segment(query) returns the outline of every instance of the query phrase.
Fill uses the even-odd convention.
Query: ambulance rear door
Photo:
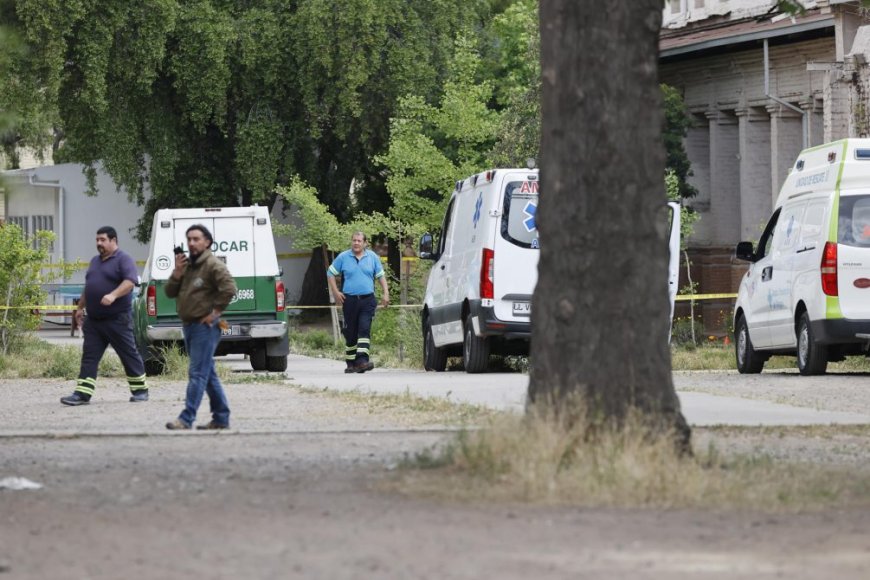
[[[532,297],[537,281],[537,268],[539,256],[539,244],[536,217],[539,195],[538,170],[514,171],[504,175],[501,184],[502,200],[493,249],[493,304],[496,318],[503,321],[520,322],[530,322]]]

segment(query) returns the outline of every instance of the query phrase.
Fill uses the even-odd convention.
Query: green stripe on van
[[[840,308],[839,300],[839,296],[826,296],[826,319],[840,319],[844,318],[844,317]]]
[[[831,214],[829,218],[829,231],[827,241],[832,242],[836,242],[838,238],[839,196],[840,198],[840,186],[845,165],[848,141],[844,139],[842,142],[843,150],[840,157],[837,179],[835,184],[834,195]]]

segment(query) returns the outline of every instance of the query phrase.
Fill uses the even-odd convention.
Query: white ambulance
[[[772,214],[755,249],[751,242],[741,242],[736,249],[736,258],[752,262],[740,285],[734,313],[734,328],[737,366],[740,373],[758,373],[772,354],[796,355],[801,375],[824,374],[829,361],[841,361],[847,355],[867,355],[870,344],[870,139],[846,139],[802,151],[781,189]]]
[[[150,250],[141,278],[140,292],[134,302],[134,334],[148,374],[158,374],[163,368],[163,348],[174,343],[183,347],[182,324],[176,313],[176,301],[167,297],[164,288],[174,268],[174,249],[178,246],[187,253],[186,231],[191,225],[200,224],[208,228],[214,239],[211,249],[214,255],[225,262],[239,289],[222,317],[228,323],[215,354],[248,353],[253,370],[286,371],[289,350],[287,316],[285,308],[285,290],[278,263],[268,209],[260,206],[230,208],[160,209],[156,212],[153,219]]]
[[[529,354],[531,331],[531,302],[537,279],[539,244],[536,216],[539,196],[539,173],[537,169],[491,169],[457,182],[446,211],[437,248],[433,246],[433,238],[429,233],[421,237],[419,257],[436,261],[429,274],[422,313],[424,369],[443,372],[449,356],[462,356],[466,373],[478,373],[487,370],[490,354]],[[672,313],[677,284],[680,236],[679,204],[673,203],[669,205],[669,244],[671,255],[669,281]]]

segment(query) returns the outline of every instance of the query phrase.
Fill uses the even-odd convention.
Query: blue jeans
[[[197,322],[183,325],[183,330],[185,347],[190,358],[189,377],[187,388],[185,408],[178,418],[187,425],[193,425],[204,391],[208,394],[213,421],[218,424],[228,426],[230,412],[223,387],[217,376],[213,355],[220,340],[221,332],[216,319],[211,326]]]

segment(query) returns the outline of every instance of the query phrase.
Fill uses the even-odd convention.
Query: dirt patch
[[[863,508],[788,515],[692,510],[626,510],[496,504],[474,505],[441,502],[386,492],[382,483],[394,476],[398,461],[449,436],[435,416],[404,414],[301,392],[283,384],[228,385],[234,431],[229,433],[167,433],[162,424],[180,411],[183,383],[154,383],[151,402],[131,405],[123,383],[101,383],[92,406],[62,409],[56,398],[68,393],[69,383],[3,381],[0,387],[0,477],[22,476],[45,486],[33,491],[0,490],[0,579],[74,578],[350,578],[627,578],[650,579],[711,578],[865,578],[870,562],[870,510]],[[819,437],[813,455],[826,449],[826,439]]]

